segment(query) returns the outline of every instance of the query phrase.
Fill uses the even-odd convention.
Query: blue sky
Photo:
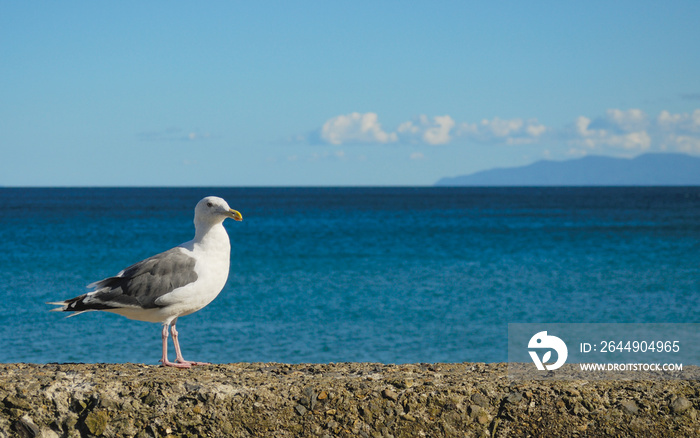
[[[216,2],[0,2],[0,186],[149,186],[430,185],[440,178],[497,167],[524,165],[543,158],[561,160],[594,154],[627,157],[662,151],[700,155],[700,1],[477,2],[457,1],[306,1]]]

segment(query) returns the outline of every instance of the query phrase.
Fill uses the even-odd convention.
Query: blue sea
[[[246,361],[317,362],[372,361],[386,363],[433,362],[507,362],[508,323],[572,322],[700,323],[700,188],[107,188],[0,188],[0,362],[131,362],[158,364],[161,326],[94,311],[66,319],[45,303],[84,294],[87,284],[119,272],[122,268],[193,238],[193,207],[204,195],[219,195],[243,214],[244,222],[226,221],[232,245],[231,270],[226,287],[212,305],[177,322],[184,356],[189,359],[221,363]]]

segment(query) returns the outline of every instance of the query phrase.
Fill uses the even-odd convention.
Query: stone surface
[[[509,381],[506,364],[425,364],[391,365],[365,363],[297,364],[248,363],[204,366],[185,370],[133,364],[0,364],[0,437],[20,436],[25,437],[182,437],[207,436],[258,437],[420,437],[464,436],[487,437],[534,436],[540,437],[607,436],[625,437],[648,436],[699,436],[700,383],[696,380],[638,381]]]

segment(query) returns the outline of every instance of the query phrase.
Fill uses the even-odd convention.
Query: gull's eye
[[[212,206],[213,208],[213,203],[211,202],[207,202],[207,207],[211,208]]]

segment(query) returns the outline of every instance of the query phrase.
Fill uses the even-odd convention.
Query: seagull
[[[69,317],[88,311],[100,310],[122,315],[130,319],[162,324],[162,357],[159,361],[165,366],[184,368],[207,363],[187,361],[182,357],[176,327],[178,318],[200,310],[214,300],[222,290],[228,278],[230,259],[230,239],[222,223],[228,218],[241,222],[242,216],[238,211],[231,209],[225,200],[218,197],[210,196],[199,201],[195,208],[194,220],[195,230],[194,239],[169,250],[143,260],[126,268],[114,276],[93,283],[87,286],[95,290],[65,301],[46,303],[61,306],[51,311],[73,312]],[[171,333],[176,354],[175,362],[169,362],[167,351],[168,328]]]

